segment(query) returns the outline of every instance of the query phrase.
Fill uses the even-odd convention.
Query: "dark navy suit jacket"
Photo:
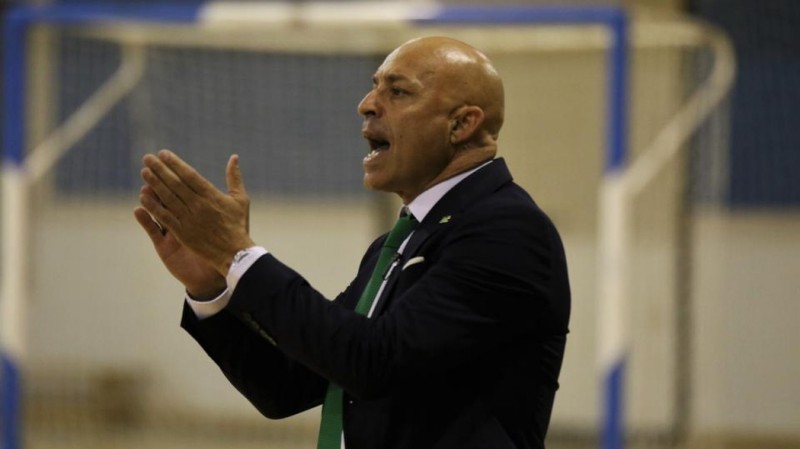
[[[343,424],[347,449],[468,449],[543,448],[565,346],[570,308],[570,296],[565,257],[560,237],[550,220],[521,188],[514,183],[503,159],[497,159],[469,176],[447,193],[433,208],[412,235],[371,319],[352,311],[371,274],[385,236],[376,240],[365,253],[355,280],[333,301],[326,300],[298,274],[269,254],[261,257],[240,280],[226,309],[202,321],[186,306],[182,326],[195,338],[226,375],[230,382],[268,418],[283,418],[321,404],[329,380],[341,386],[345,392]]]

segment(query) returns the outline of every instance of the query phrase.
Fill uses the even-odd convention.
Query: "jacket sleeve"
[[[276,419],[287,417],[311,408],[321,403],[328,382],[304,366],[290,359],[273,345],[267,338],[251,330],[247,325],[224,310],[207,319],[199,320],[189,306],[185,304],[181,325],[200,345],[218,366],[234,387],[241,393],[266,417]]]
[[[266,417],[276,419],[287,417],[321,404],[328,385],[328,380],[301,363],[289,357],[276,346],[273,337],[259,326],[249,312],[234,314],[228,309],[202,320],[198,319],[189,306],[185,303],[181,325],[200,345],[221,370],[231,384],[257,408]],[[362,285],[355,281],[333,301],[353,309],[358,298],[351,298],[354,292],[360,292]],[[269,277],[261,278],[264,274],[252,269],[251,278],[270,285],[275,280]],[[330,302],[302,280],[303,285],[316,300],[325,303]],[[366,255],[373,254],[372,248],[379,248],[382,240],[378,239],[372,245]],[[362,269],[369,260],[366,256],[361,262]]]

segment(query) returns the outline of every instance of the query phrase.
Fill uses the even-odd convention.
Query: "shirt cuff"
[[[221,294],[212,300],[202,301],[194,300],[186,293],[185,298],[186,302],[194,312],[198,319],[204,319],[214,315],[223,309],[228,303],[232,295],[232,291],[230,288],[226,288]]]
[[[253,246],[236,253],[230,267],[226,279],[228,290],[232,293],[235,289],[239,281],[254,263],[262,256],[268,253],[265,248],[258,246]]]
[[[214,299],[207,301],[198,301],[193,299],[186,293],[186,302],[194,312],[198,319],[204,319],[214,315],[226,307],[230,300],[238,282],[241,278],[259,258],[268,253],[265,248],[258,246],[254,246],[240,251],[235,255],[226,278],[227,289]]]

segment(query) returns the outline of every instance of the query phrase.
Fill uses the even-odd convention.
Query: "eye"
[[[401,88],[397,87],[391,87],[389,90],[391,95],[396,97],[397,96],[402,96],[408,93],[407,91]]]

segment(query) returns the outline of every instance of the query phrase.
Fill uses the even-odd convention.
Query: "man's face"
[[[373,88],[358,105],[358,113],[364,117],[362,132],[369,143],[370,151],[363,161],[365,186],[372,189],[397,193],[406,204],[430,186],[432,182],[445,168],[453,157],[454,151],[450,141],[450,115],[456,106],[448,91],[445,71],[437,61],[435,54],[427,49],[401,47],[386,58],[373,77]]]

